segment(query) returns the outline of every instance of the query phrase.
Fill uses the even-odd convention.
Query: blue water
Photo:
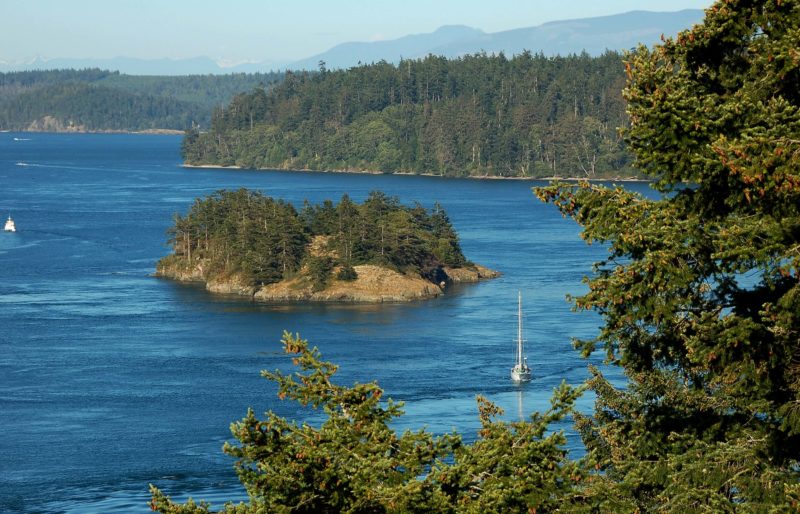
[[[148,482],[179,498],[206,498],[216,504],[245,496],[221,444],[230,438],[228,427],[252,406],[259,414],[269,409],[301,420],[310,414],[276,398],[276,388],[258,375],[261,369],[289,368],[278,343],[283,330],[297,331],[320,347],[325,357],[340,365],[340,383],[377,380],[391,398],[407,402],[397,429],[426,427],[435,433],[456,429],[472,440],[478,427],[475,395],[484,394],[504,408],[509,420],[546,408],[551,390],[563,380],[576,384],[585,379],[587,363],[571,347],[571,337],[592,337],[600,321],[593,313],[573,313],[564,296],[584,291],[581,279],[606,250],[583,244],[576,225],[534,198],[530,182],[460,180],[419,177],[263,171],[187,170],[180,167],[178,136],[17,134],[0,133],[0,217],[12,213],[19,232],[0,234],[0,512],[147,512]],[[194,198],[222,188],[253,188],[296,203],[338,198],[345,192],[358,201],[375,189],[430,207],[440,201],[458,231],[466,257],[504,273],[500,279],[451,289],[443,297],[422,303],[369,306],[331,305],[258,305],[151,277],[157,260],[168,253],[165,233],[174,212],[185,212]],[[519,389],[508,378],[516,332],[516,290],[523,293],[529,360],[534,364],[535,381]],[[570,433],[570,449],[578,455],[581,441]],[[591,409],[591,398],[584,398],[580,408]]]

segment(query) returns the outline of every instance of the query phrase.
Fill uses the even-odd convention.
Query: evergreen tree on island
[[[260,300],[369,301],[403,300],[436,296],[448,282],[470,281],[497,276],[491,271],[469,262],[463,255],[457,235],[447,215],[438,203],[430,213],[418,203],[413,207],[403,206],[397,198],[374,190],[360,206],[345,193],[337,205],[330,201],[314,206],[306,201],[299,213],[291,204],[267,197],[258,192],[241,189],[237,191],[219,191],[204,199],[197,199],[185,216],[176,215],[169,233],[173,253],[158,262],[157,275],[176,279],[205,281],[212,290],[252,295]],[[358,268],[363,273],[379,273],[378,277],[366,277],[373,286],[371,291],[359,278]],[[274,284],[286,286],[280,289],[266,287]],[[402,289],[406,283],[414,287],[409,291]],[[410,276],[419,280],[402,281]]]

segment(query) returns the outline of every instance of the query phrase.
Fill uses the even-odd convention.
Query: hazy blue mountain
[[[425,56],[432,53],[434,49],[448,46],[469,45],[469,42],[477,40],[486,34],[482,30],[460,25],[442,26],[434,32],[410,35],[393,40],[369,42],[349,42],[340,44],[323,53],[289,64],[288,69],[317,69],[320,60],[325,61],[327,68],[346,68],[358,64],[358,62],[367,63],[377,62],[383,59],[389,62],[397,62],[402,58],[413,58]]]
[[[185,59],[158,59],[152,60],[121,57],[110,59],[38,59],[32,62],[21,64],[0,63],[0,72],[31,70],[100,68],[132,75],[181,75],[267,72],[284,69],[317,69],[319,61],[325,61],[328,68],[347,68],[362,63],[384,61],[398,63],[401,58],[417,58],[432,54],[451,58],[483,51],[490,53],[503,52],[509,56],[528,50],[535,53],[542,52],[546,55],[566,55],[583,51],[595,56],[603,53],[606,49],[615,50],[630,49],[640,43],[650,45],[659,42],[661,35],[671,36],[703,20],[703,10],[684,10],[676,12],[659,12],[635,11],[609,16],[550,22],[538,26],[491,33],[461,25],[444,26],[431,33],[414,34],[387,41],[341,43],[325,52],[295,62],[277,61],[247,63],[231,67],[222,67],[208,56]]]
[[[660,42],[661,35],[674,36],[680,31],[702,21],[703,17],[703,10],[683,10],[678,12],[662,13],[643,11],[636,11],[615,15],[591,18],[550,22],[536,27],[524,28],[488,34],[470,41],[450,43],[433,49],[431,53],[453,57],[483,50],[489,53],[503,52],[510,55],[520,53],[527,49],[535,53],[540,51],[547,55],[563,55],[585,51],[591,55],[598,55],[607,50],[622,50],[634,48],[640,43],[651,45]]]
[[[107,59],[71,59],[67,58],[39,59],[25,63],[0,63],[0,72],[65,69],[88,69],[93,68],[114,71],[130,75],[146,75],[169,76],[267,72],[281,68],[281,63],[275,62],[247,63],[231,67],[223,67],[209,57],[200,57],[181,59],[142,59],[126,57],[116,57]]]
[[[641,43],[651,45],[660,41],[661,35],[672,36],[703,19],[703,10],[684,10],[676,12],[659,12],[637,11],[601,17],[549,22],[538,26],[492,33],[486,33],[480,30],[463,26],[451,26],[443,27],[432,33],[406,36],[395,40],[374,42],[355,42],[340,44],[325,52],[287,65],[291,69],[316,69],[320,60],[325,61],[329,68],[345,68],[356,65],[359,61],[363,63],[377,62],[382,59],[396,64],[402,58],[419,58],[429,54],[442,55],[451,58],[479,52],[496,53],[502,51],[509,56],[529,50],[535,53],[542,52],[546,55],[565,55],[585,51],[591,55],[600,55],[606,50],[620,50],[632,48]]]

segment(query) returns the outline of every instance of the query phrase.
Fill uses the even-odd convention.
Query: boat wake
[[[16,141],[29,141],[32,139],[28,138],[22,138],[14,137],[13,140]]]

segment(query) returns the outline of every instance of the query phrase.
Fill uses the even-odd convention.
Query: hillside
[[[412,208],[402,206],[397,199],[374,191],[363,204],[355,204],[345,195],[337,205],[327,201],[320,205],[305,204],[299,214],[291,204],[242,189],[238,191],[220,191],[204,199],[197,199],[185,217],[176,215],[175,224],[170,230],[173,253],[159,261],[155,275],[185,282],[203,282],[209,291],[244,296],[257,301],[274,302],[308,301],[377,303],[406,301],[430,298],[440,295],[448,283],[476,281],[497,276],[495,272],[469,262],[464,257],[456,234],[446,214],[438,205],[430,212],[418,205]]]
[[[78,70],[32,71],[0,74],[0,130],[27,130],[130,131],[152,129],[184,130],[192,126],[208,126],[214,108],[228,102],[238,92],[262,85],[266,87],[281,79],[282,74],[245,74],[210,76],[200,75],[178,77],[134,76],[96,69]]]
[[[0,86],[0,130],[132,131],[154,129],[184,130],[193,127],[208,129],[215,108],[229,104],[235,95],[261,87],[268,89],[283,78],[284,72],[250,72],[277,68],[279,62],[249,63],[226,69],[207,57],[184,59],[140,59],[121,57],[112,59],[39,59],[22,63],[0,63]],[[325,52],[288,64],[279,64],[287,69],[317,71],[321,62],[330,70],[386,65],[407,66],[415,60],[427,61],[429,55],[460,61],[485,53],[525,58],[528,49],[536,56],[582,54],[602,59],[605,53],[657,42],[662,34],[670,36],[702,19],[699,9],[668,13],[637,11],[610,16],[560,21],[492,33],[465,26],[444,26],[431,33],[413,34],[387,41],[341,43]],[[589,177],[599,170],[611,173],[625,172],[628,160],[610,148],[617,125],[610,127],[602,119],[600,132],[591,128],[566,134],[543,137],[564,142],[577,133],[578,149],[552,147],[541,154],[545,166],[532,165],[527,157],[497,155],[491,140],[482,145],[474,140],[469,146],[471,174],[528,176],[528,170],[513,170],[533,166],[536,175],[577,174],[579,168]],[[275,155],[261,162],[266,166],[388,170],[415,173],[464,174],[464,155],[450,156],[454,152],[464,154],[463,143],[437,142],[429,149],[429,135],[421,135],[420,144],[410,140],[392,141],[381,155],[336,155],[314,148],[315,162],[302,158],[295,162],[295,148],[281,148],[290,152],[288,160]],[[594,162],[593,154],[587,154],[585,147],[598,147],[593,139],[604,138],[606,149],[596,154],[614,162]],[[362,102],[357,90],[331,99],[345,104]],[[481,136],[489,132],[489,118],[478,112]],[[479,146],[493,156],[482,164],[476,154]],[[554,120],[538,123],[537,131],[546,135]],[[420,117],[418,112],[385,115],[407,119]],[[507,120],[498,118],[496,128],[508,133]],[[209,158],[209,162],[229,161],[224,148],[220,157]],[[383,109],[394,104],[391,98],[385,105],[371,105],[369,110]],[[323,122],[336,125],[344,122],[327,116]],[[581,87],[594,76],[575,78]],[[459,111],[468,106],[449,104],[448,108]],[[422,123],[415,118],[413,130],[419,132]],[[402,87],[396,78],[392,94]],[[489,137],[503,139],[506,134],[498,133]],[[512,140],[511,145],[532,143]],[[306,136],[292,135],[291,140],[302,139]],[[431,97],[432,102],[451,99]],[[382,82],[365,87],[381,88]],[[126,71],[102,71],[100,67]],[[566,105],[568,98],[555,98]],[[540,137],[534,134],[531,141],[538,142]],[[395,150],[403,154],[399,162]],[[563,112],[567,107],[553,106]],[[573,98],[574,105],[582,100]]]
[[[519,28],[491,33],[465,26],[444,26],[431,33],[415,34],[387,41],[341,43],[324,52],[290,64],[287,69],[316,69],[318,61],[324,61],[329,68],[344,68],[383,60],[395,64],[404,59],[423,58],[429,54],[453,58],[480,52],[495,53],[503,52],[508,56],[518,55],[527,50],[548,56],[587,53],[592,56],[599,56],[609,50],[618,51],[634,48],[639,44],[652,45],[659,42],[662,34],[669,38],[703,20],[703,10],[689,9],[676,12],[660,12],[636,11],[606,16],[555,21],[536,26]]]
[[[384,62],[335,71],[323,69],[316,73],[287,73],[285,80],[270,91],[259,89],[235,97],[227,107],[215,113],[208,133],[189,132],[184,142],[184,158],[188,165],[217,165],[262,168],[374,171],[457,176],[538,177],[557,175],[593,178],[626,174],[630,162],[617,129],[628,125],[622,93],[624,77],[622,57],[613,51],[594,58],[584,54],[558,58],[525,53],[510,59],[500,55],[477,54],[451,60],[434,56],[393,65]]]

